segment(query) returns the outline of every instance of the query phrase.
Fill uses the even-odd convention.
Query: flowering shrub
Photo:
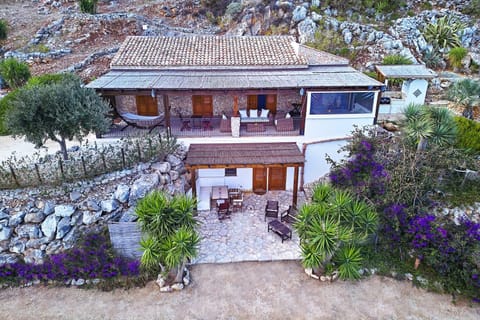
[[[362,140],[356,145],[355,152],[347,162],[333,169],[330,174],[330,179],[333,185],[339,187],[350,187],[358,194],[364,195],[370,198],[384,194],[385,190],[385,184],[388,179],[388,174],[385,170],[382,164],[374,159],[375,151],[372,143],[366,140]]]
[[[28,264],[21,262],[11,264],[7,264],[0,266],[0,282],[19,283],[24,283],[36,280],[46,282],[50,280],[62,282],[73,279],[110,279],[122,276],[130,277],[139,275],[140,265],[139,261],[131,261],[114,255],[113,250],[106,236],[99,234],[88,234],[80,244],[79,246],[63,253],[53,255],[47,258],[42,265]]]
[[[440,276],[439,282],[443,285],[445,291],[452,293],[459,292],[474,299],[480,299],[480,223],[476,223],[466,218],[462,219],[458,225],[451,221],[439,218],[434,215],[421,212],[411,217],[407,214],[405,206],[396,204],[386,208],[382,217],[382,226],[380,230],[381,238],[391,249],[396,249],[400,251],[405,248],[409,253],[422,260],[422,263],[429,267]]]

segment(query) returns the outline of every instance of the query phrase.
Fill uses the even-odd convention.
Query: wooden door
[[[273,94],[270,94],[266,96],[266,107],[271,113],[276,114],[277,99],[277,95]]]
[[[269,169],[268,182],[268,190],[285,190],[286,182],[286,168],[284,167],[270,167]]]
[[[193,95],[192,97],[193,115],[196,116],[213,116],[213,99],[211,95]]]
[[[267,188],[267,168],[253,168],[253,192],[259,194],[263,194],[266,192]]]
[[[247,95],[247,109],[250,110],[256,110],[257,108],[257,95]]]
[[[136,96],[136,100],[137,112],[138,115],[151,116],[157,116],[158,114],[158,105],[156,97],[154,99],[150,96]]]

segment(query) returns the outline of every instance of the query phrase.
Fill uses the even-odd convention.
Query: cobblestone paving
[[[215,210],[207,211],[200,211],[197,218],[200,223],[199,231],[201,238],[198,258],[192,263],[222,263],[246,261],[261,261],[284,260],[300,259],[299,239],[297,234],[293,232],[292,240],[286,240],[282,243],[281,238],[273,232],[267,232],[267,223],[273,218],[268,218],[264,222],[264,210],[267,200],[279,200],[279,214],[287,209],[292,200],[292,191],[271,191],[264,195],[258,195],[251,193],[245,193],[243,207],[241,211],[232,212],[231,219],[219,220]],[[305,200],[303,193],[299,193],[298,203],[299,207]]]

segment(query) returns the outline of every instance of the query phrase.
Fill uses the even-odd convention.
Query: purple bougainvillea
[[[353,157],[341,167],[336,168],[330,172],[330,179],[333,185],[339,187],[351,187],[358,194],[366,195],[369,197],[381,195],[385,193],[385,183],[388,179],[388,174],[381,163],[374,160],[374,149],[371,143],[365,140],[360,142]]]
[[[113,252],[106,237],[98,234],[88,234],[79,246],[66,252],[49,256],[42,264],[27,264],[22,262],[4,265],[0,266],[0,281],[8,281],[18,283],[36,280],[45,281],[52,280],[63,281],[71,279],[86,279],[101,278],[108,279],[120,276],[137,276],[140,272],[140,265],[139,261],[133,261],[120,257],[116,257]]]

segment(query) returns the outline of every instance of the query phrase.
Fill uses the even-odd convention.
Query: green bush
[[[96,14],[98,0],[80,0],[80,9],[83,13]]]
[[[398,54],[394,54],[392,55],[388,55],[384,57],[382,65],[409,65],[413,63],[410,59],[402,55]]]
[[[467,56],[468,52],[467,48],[461,47],[455,47],[450,50],[448,54],[448,58],[450,62],[451,65],[455,68],[461,68],[462,66],[462,60]]]
[[[457,116],[454,119],[457,125],[457,139],[456,146],[459,148],[468,149],[475,152],[480,152],[480,123],[466,118]]]
[[[46,74],[30,78],[26,84],[27,86],[44,85],[49,85],[57,83],[71,79],[75,78],[75,75],[71,73],[58,73],[54,74]]]
[[[8,29],[7,24],[5,20],[0,19],[0,40],[6,40],[7,38]]]
[[[31,76],[29,68],[27,64],[23,62],[20,62],[13,58],[9,58],[0,62],[0,74],[6,82],[10,88],[15,89],[21,86],[26,83]]]
[[[16,94],[17,91],[12,91],[0,100],[0,135],[6,135],[10,134],[4,121],[7,113],[9,109],[12,104],[12,102],[15,98]]]
[[[242,12],[243,8],[242,4],[238,2],[232,2],[227,6],[225,14],[230,16],[234,18],[235,17]]]
[[[462,11],[462,13],[472,16],[477,18],[480,17],[480,0],[472,0]]]

